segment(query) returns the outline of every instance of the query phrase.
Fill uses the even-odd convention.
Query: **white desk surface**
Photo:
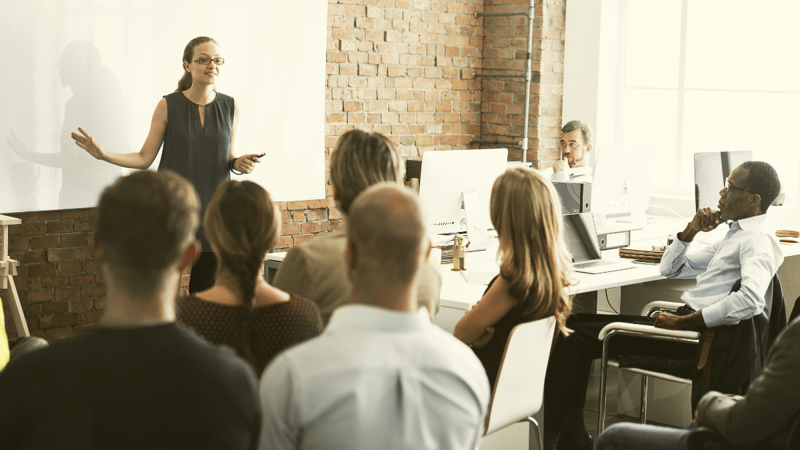
[[[451,264],[442,265],[441,270],[443,281],[440,296],[440,304],[444,307],[467,310],[481,298],[486,288],[486,282],[498,273],[499,269],[494,259],[494,252],[485,251],[478,254],[470,253],[467,256],[466,266],[468,270],[464,272],[453,272]],[[637,264],[623,261],[632,268],[601,274],[595,274],[573,273],[573,278],[579,283],[570,289],[570,294],[575,294],[663,279],[657,265],[643,264]],[[609,259],[618,258],[616,249],[604,253],[604,258]],[[469,278],[478,278],[478,282],[467,282]]]
[[[467,272],[451,272],[452,264],[441,265],[441,272],[443,281],[440,296],[440,306],[466,311],[481,298],[488,282],[499,270],[495,259],[496,247],[485,251],[468,253],[466,260]],[[657,265],[630,263],[634,268],[600,274],[573,273],[573,276],[579,283],[570,289],[571,295],[665,279],[660,273]],[[686,219],[667,219],[648,225],[645,229],[633,232],[633,247],[647,248],[646,243],[666,245],[666,235],[682,230],[686,223]],[[800,256],[800,243],[796,244],[781,244],[785,258]],[[618,259],[618,249],[603,252],[604,259]],[[721,236],[709,235],[699,241],[712,242],[724,237],[725,231],[721,229]],[[474,282],[467,282],[471,277]]]

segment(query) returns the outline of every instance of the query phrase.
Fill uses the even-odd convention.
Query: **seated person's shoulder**
[[[36,376],[55,373],[59,367],[80,361],[83,357],[87,356],[80,351],[81,345],[86,337],[80,337],[65,340],[52,342],[49,346],[21,355],[17,358],[10,361],[0,373],[0,379],[3,383],[10,379],[23,380],[29,380],[31,376]]]
[[[333,235],[327,235],[301,244],[293,247],[288,251],[276,274],[276,283],[289,272],[293,272],[299,270],[312,270],[312,268],[331,264],[338,264],[339,261],[338,254],[343,254],[345,249],[346,240]],[[280,288],[278,284],[275,285]]]
[[[185,352],[185,359],[196,359],[196,364],[205,365],[210,362],[219,366],[216,370],[234,372],[240,371],[249,367],[242,359],[238,357],[233,349],[224,345],[216,345],[211,343],[181,323],[175,323],[176,327],[178,328],[181,335],[181,340],[175,342],[175,350],[179,352]]]
[[[433,326],[429,335],[430,345],[435,341],[435,345],[428,346],[434,357],[439,359],[445,366],[458,367],[468,370],[476,370],[485,376],[485,370],[475,354],[469,347],[450,333],[443,330],[437,326]]]

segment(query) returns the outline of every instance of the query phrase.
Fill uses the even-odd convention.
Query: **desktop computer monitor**
[[[482,240],[482,235],[490,228],[489,209],[491,191],[494,181],[507,169],[507,148],[474,150],[430,151],[423,153],[420,179],[419,198],[429,234],[438,234],[468,232],[471,241]],[[470,228],[478,227],[482,230],[468,230],[468,222],[478,222]]]
[[[576,214],[563,214],[564,236],[566,242],[574,261],[578,262],[601,259],[602,257],[592,213],[578,213]]]
[[[698,153],[694,154],[695,210],[705,207],[710,207],[716,209],[720,197],[719,193],[724,186],[731,172],[739,165],[746,161],[752,160],[752,151],[746,151],[722,152],[710,152]]]

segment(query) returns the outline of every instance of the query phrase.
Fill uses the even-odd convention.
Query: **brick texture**
[[[325,148],[328,156],[340,135],[354,127],[386,134],[405,158],[422,156],[423,152],[475,148],[470,139],[521,140],[524,104],[524,79],[485,80],[473,79],[473,72],[523,71],[526,53],[527,23],[526,17],[476,18],[472,13],[486,11],[527,11],[527,0],[329,0],[326,64],[326,97]],[[92,245],[96,209],[11,213],[24,223],[10,228],[10,255],[21,262],[19,275],[15,278],[31,334],[51,341],[89,333],[96,328],[106,304],[106,291]],[[565,10],[564,0],[537,0],[535,10],[533,65],[528,159],[538,168],[549,166],[558,158],[557,142],[561,120]],[[344,216],[335,208],[329,178],[326,174],[326,198],[279,203],[283,230],[275,250],[284,250],[341,228]],[[6,329],[11,337],[17,336],[10,312],[5,304]],[[521,159],[520,148],[510,147],[510,159]],[[185,293],[189,279],[189,273],[182,274],[181,285]]]
[[[532,74],[529,125],[529,147],[527,158],[538,169],[552,165],[559,157],[557,142],[560,136],[563,90],[563,59],[565,28],[565,1],[536,1],[532,49]],[[524,96],[525,80],[521,78],[487,78],[482,80],[481,129],[480,139],[519,142],[523,136],[524,118]],[[520,73],[524,72],[527,49],[528,18],[524,16],[484,17],[483,73]],[[484,12],[525,12],[530,4],[523,0],[485,0]],[[520,147],[509,147],[509,160],[522,160]]]

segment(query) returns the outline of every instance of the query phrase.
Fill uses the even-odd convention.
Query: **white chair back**
[[[555,316],[517,325],[511,331],[501,363],[488,411],[484,436],[508,426],[526,419],[539,411],[542,406],[545,377],[556,324]]]

